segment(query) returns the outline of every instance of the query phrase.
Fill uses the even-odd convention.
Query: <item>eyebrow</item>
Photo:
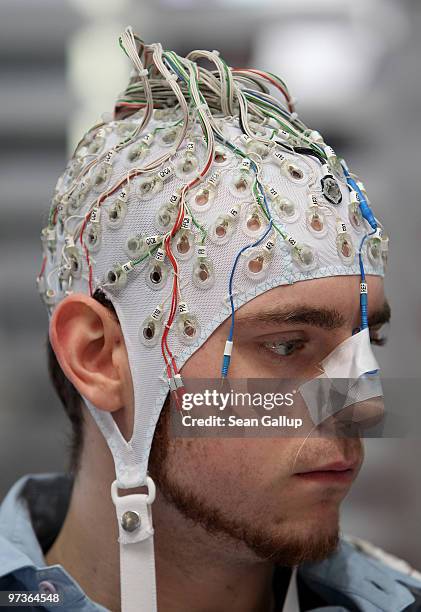
[[[259,325],[278,325],[286,323],[294,325],[303,324],[328,330],[337,329],[346,326],[346,319],[336,308],[320,308],[287,306],[271,309],[250,315],[238,316],[235,323],[242,326]],[[369,318],[369,326],[371,327],[390,322],[391,310],[389,303],[385,300],[381,309],[374,311]]]

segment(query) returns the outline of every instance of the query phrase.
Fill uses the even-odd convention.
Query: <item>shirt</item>
[[[25,475],[15,483],[0,506],[0,591],[33,591],[60,594],[62,604],[58,607],[45,603],[25,610],[58,610],[65,612],[103,612],[108,610],[90,599],[67,571],[60,565],[46,566],[44,556],[56,538],[62,526],[70,499],[72,484],[71,476],[64,474]],[[320,563],[304,563],[297,568],[296,583],[300,612],[421,612],[421,575],[402,562],[398,570],[386,562],[395,557],[376,558],[354,543],[342,538],[337,551]],[[273,578],[273,587],[276,603],[276,612],[282,612],[285,595],[285,580],[289,579],[290,569],[275,566]]]

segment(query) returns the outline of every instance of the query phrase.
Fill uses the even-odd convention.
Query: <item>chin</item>
[[[270,555],[271,561],[279,565],[291,566],[298,565],[304,562],[318,562],[325,559],[336,550],[339,540],[339,529],[332,526],[331,528],[313,529],[308,528],[289,536],[288,539],[283,539],[276,543],[276,540],[272,542],[272,551]]]
[[[331,504],[323,510],[319,508],[304,516],[290,520],[284,520],[272,528],[271,533],[263,529],[258,532],[248,532],[247,544],[260,559],[271,562],[277,565],[292,566],[306,562],[315,562],[323,560],[335,551],[339,542],[339,513],[337,505]]]

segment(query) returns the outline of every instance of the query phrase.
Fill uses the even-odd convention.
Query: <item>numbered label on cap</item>
[[[196,247],[196,253],[198,257],[206,257],[207,253],[207,249],[206,246],[202,245]]]
[[[169,200],[170,204],[174,205],[178,204],[179,201],[181,197],[181,194],[178,192],[176,192],[171,195]]]
[[[163,261],[165,257],[165,251],[162,249],[160,248],[156,251],[155,258],[158,261]]]
[[[352,203],[355,204],[360,204],[361,200],[360,194],[357,191],[353,190],[352,189],[350,198]]]
[[[161,306],[157,306],[153,312],[152,311],[151,317],[156,320],[159,320],[163,312]]]
[[[314,206],[315,204],[317,207],[318,203],[318,199],[316,194],[311,193],[309,196],[310,204],[310,205]]]
[[[189,215],[185,215],[181,224],[181,227],[184,229],[190,229],[191,225],[192,219]]]
[[[208,181],[211,185],[216,186],[218,182],[220,177],[220,173],[219,172],[215,172],[209,177]]]
[[[116,151],[112,149],[106,154],[104,161],[107,163],[110,163],[115,155],[116,153]]]
[[[174,170],[172,166],[168,165],[161,169],[158,174],[159,174],[160,178],[163,179],[163,180],[172,176],[174,172]]]
[[[153,141],[154,137],[155,136],[151,133],[147,133],[142,139],[142,142],[148,145]]]
[[[184,314],[189,312],[189,310],[187,304],[184,302],[180,302],[178,308],[180,314]]]
[[[328,159],[330,159],[336,157],[336,154],[334,150],[331,146],[326,146],[324,149],[324,151]]]
[[[268,239],[264,245],[264,247],[263,247],[266,251],[270,253],[273,249],[275,245],[275,243],[273,239]]]
[[[99,221],[99,207],[95,207],[97,206],[93,207],[90,213],[90,221],[93,223],[98,223]]]
[[[122,267],[123,271],[127,273],[133,270],[133,265],[131,261],[129,261],[123,264],[122,263]]]
[[[277,163],[279,164],[283,162],[287,159],[283,154],[281,151],[274,149],[272,151],[272,156]]]
[[[152,246],[153,245],[158,244],[159,240],[159,236],[155,236],[157,235],[153,236],[149,236],[145,238],[145,242],[148,246]]]
[[[337,224],[337,233],[339,234],[348,232],[347,231],[347,227],[345,223],[341,221],[338,221]]]
[[[121,201],[126,202],[128,197],[128,191],[126,188],[122,188],[120,192],[119,191],[118,199]]]
[[[269,196],[272,200],[276,199],[279,195],[279,192],[272,186],[271,185],[268,189],[268,192]]]
[[[228,212],[228,214],[230,217],[234,219],[237,218],[237,217],[239,213],[239,207],[235,205],[233,206],[232,206]]]

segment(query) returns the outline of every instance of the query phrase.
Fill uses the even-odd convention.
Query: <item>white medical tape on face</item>
[[[369,329],[366,328],[348,338],[336,347],[327,357],[322,360],[321,365],[327,377],[332,379],[341,378],[355,379],[365,373],[379,369],[378,363],[372,351],[370,340]]]
[[[116,508],[119,531],[120,557],[121,608],[126,612],[137,612],[141,610],[147,612],[157,612],[157,607],[154,546],[151,505],[155,497],[155,486],[151,478],[147,477],[148,494],[131,494],[123,496],[118,495],[117,481],[112,482],[111,495]]]
[[[316,426],[345,408],[375,398],[379,398],[383,396],[381,381],[378,372],[379,366],[371,348],[369,330],[368,327],[347,339],[336,347],[320,364],[324,371],[321,375],[302,384],[298,389],[307,406],[311,419]]]

